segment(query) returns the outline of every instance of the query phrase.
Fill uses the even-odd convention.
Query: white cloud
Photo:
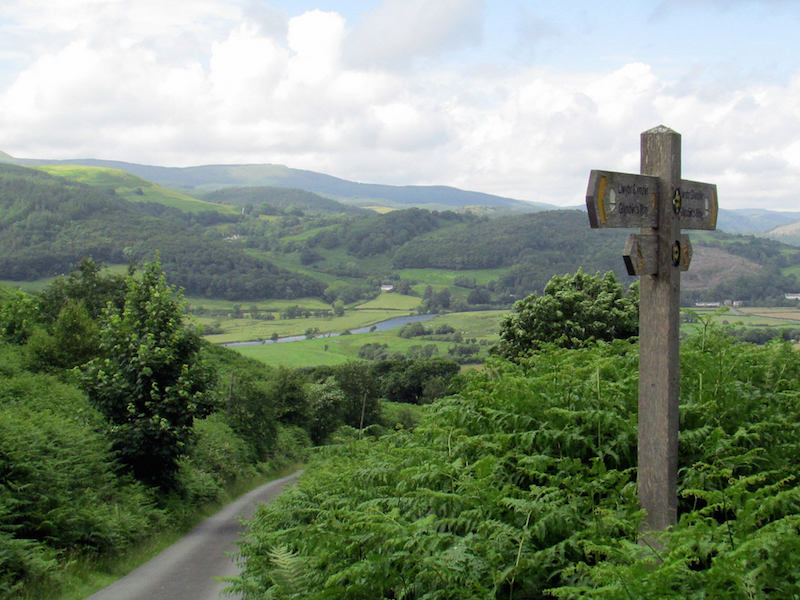
[[[9,84],[0,88],[0,149],[18,156],[64,158],[90,156],[155,164],[184,165],[218,162],[277,162],[357,180],[400,184],[439,183],[531,200],[570,205],[581,204],[590,168],[639,171],[639,133],[662,122],[683,134],[684,176],[718,183],[722,207],[763,206],[794,208],[800,162],[800,145],[795,124],[800,122],[800,71],[788,82],[768,84],[693,74],[685,79],[667,80],[645,61],[631,61],[600,72],[567,71],[521,64],[489,69],[463,65],[457,68],[429,61],[411,69],[415,61],[479,39],[482,2],[466,0],[436,2],[387,0],[352,30],[340,14],[315,10],[287,19],[272,10],[259,14],[224,1],[126,2],[65,0],[52,12],[33,11],[32,3],[9,0],[0,29],[23,39],[41,25],[38,45],[25,46],[27,58]],[[352,60],[356,49],[370,61]]]
[[[345,26],[344,19],[336,13],[330,13],[314,10],[289,20],[288,44],[293,54],[290,67],[290,75],[295,84],[319,85],[335,77],[339,68],[339,61]]]
[[[373,11],[365,16],[348,38],[346,49],[346,56],[349,63],[358,67],[371,66],[406,66],[416,58],[436,56],[448,50],[479,44],[482,33],[482,16],[484,4],[482,0],[439,0],[432,2],[425,0],[385,0]]]

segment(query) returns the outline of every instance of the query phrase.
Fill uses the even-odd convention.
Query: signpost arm
[[[640,504],[647,512],[644,530],[664,530],[677,522],[677,491],[679,360],[679,314],[680,270],[673,260],[674,244],[680,240],[679,204],[675,210],[673,199],[681,181],[681,134],[662,126],[641,133],[641,174],[658,177],[657,228],[642,228],[642,232],[657,236],[657,275],[642,275],[640,284],[639,357],[638,467],[638,491]]]

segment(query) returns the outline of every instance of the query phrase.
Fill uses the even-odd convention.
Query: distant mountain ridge
[[[0,162],[26,166],[61,165],[82,165],[118,169],[163,186],[183,190],[208,199],[210,193],[230,188],[261,187],[292,188],[309,192],[346,204],[363,207],[378,206],[393,208],[421,207],[432,210],[489,209],[490,214],[517,214],[565,208],[549,204],[526,201],[439,185],[422,186],[416,185],[400,186],[354,182],[318,172],[296,169],[276,164],[207,165],[184,167],[166,167],[98,159],[78,159],[58,160],[17,158],[0,150]],[[732,233],[764,235],[795,245],[800,245],[800,236],[795,233],[800,227],[800,213],[751,208],[747,209],[730,209],[720,208],[717,229]]]
[[[717,223],[718,229],[733,233],[745,233],[766,234],[774,229],[797,223],[800,226],[800,212],[776,211],[761,209],[740,209],[734,210],[720,209]]]
[[[557,209],[554,205],[526,201],[439,185],[422,186],[418,185],[398,186],[355,182],[312,171],[296,169],[274,164],[208,165],[185,167],[165,167],[96,159],[47,160],[43,159],[20,159],[0,152],[0,161],[26,166],[69,164],[116,168],[164,186],[204,192],[209,192],[228,187],[265,186],[302,189],[349,204],[368,206],[376,204],[399,208],[418,206],[435,209],[462,209],[472,207],[487,207],[506,212],[521,213]]]

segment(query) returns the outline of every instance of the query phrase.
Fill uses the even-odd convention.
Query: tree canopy
[[[573,275],[567,274],[553,277],[546,286],[541,296],[535,293],[515,303],[513,310],[501,323],[500,340],[494,352],[513,360],[523,357],[547,344],[568,348],[578,348],[587,346],[599,340],[609,341],[614,339],[631,337],[638,334],[638,286],[633,285],[626,294],[612,272],[591,276],[580,269]]]
[[[98,356],[82,367],[82,383],[91,401],[111,424],[111,435],[121,460],[131,468],[138,479],[165,487],[170,486],[190,435],[194,419],[208,413],[210,408],[205,401],[205,393],[211,381],[211,374],[198,357],[202,342],[198,334],[183,324],[183,300],[181,294],[167,284],[159,263],[153,262],[145,265],[140,276],[129,276],[126,280],[127,291],[122,309],[109,304],[103,313]]]

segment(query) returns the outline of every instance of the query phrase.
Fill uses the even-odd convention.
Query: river
[[[373,331],[385,331],[401,327],[407,324],[415,322],[424,322],[432,319],[439,315],[433,314],[423,314],[421,315],[411,315],[395,317],[376,323],[372,325],[351,330],[351,334],[365,333]],[[230,347],[255,345],[277,343],[284,343],[300,341],[308,339],[305,335],[281,337],[276,340],[259,340],[224,343],[223,346]],[[327,338],[342,335],[341,333],[331,332],[317,335],[314,338]]]

